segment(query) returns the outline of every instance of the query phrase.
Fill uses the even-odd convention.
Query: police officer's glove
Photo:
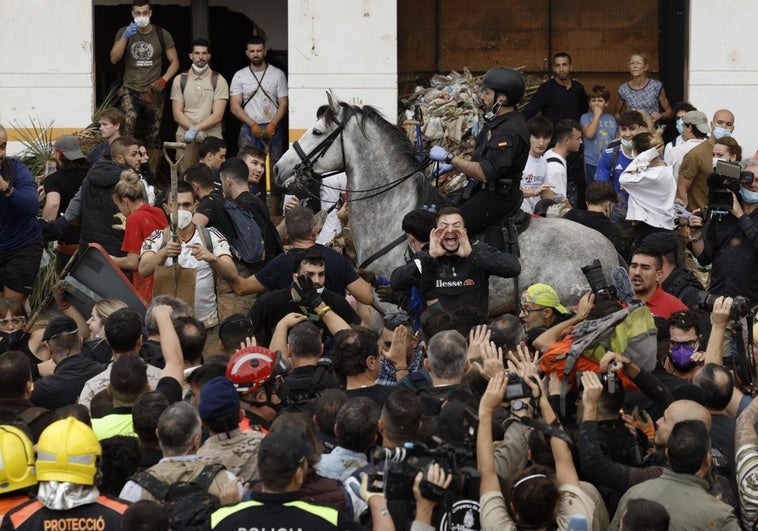
[[[445,149],[440,146],[433,146],[429,153],[429,157],[433,160],[444,162],[446,158],[449,154]]]
[[[127,26],[123,33],[123,37],[127,39],[127,40],[136,34],[138,29],[138,26],[136,22],[132,22],[129,26]]]
[[[190,128],[190,129],[185,132],[184,138],[184,142],[189,143],[193,142],[195,139],[197,135],[197,130],[193,127]]]
[[[393,304],[401,308],[407,308],[408,297],[402,292],[392,290],[391,286],[385,285],[387,286],[381,286],[376,289],[379,299],[383,302]]]
[[[455,169],[453,165],[451,164],[441,164],[437,169],[432,172],[431,171],[430,177],[433,178],[443,175]]]
[[[316,289],[311,279],[303,275],[298,275],[297,280],[293,286],[295,290],[300,297],[302,305],[310,309],[314,309],[320,305],[323,301],[321,296]]]

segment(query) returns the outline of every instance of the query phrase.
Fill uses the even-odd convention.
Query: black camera
[[[524,398],[531,398],[532,394],[531,389],[525,380],[515,373],[508,373],[508,380],[503,400],[509,401]]]
[[[713,217],[719,219],[728,214],[733,205],[733,194],[739,194],[741,184],[749,184],[753,182],[754,178],[754,173],[747,171],[741,171],[740,164],[722,161],[718,161],[716,165],[716,170],[708,177],[707,182],[709,191],[707,196],[706,219]]]
[[[616,394],[622,390],[621,382],[615,372],[608,371],[606,372],[596,372],[602,385],[609,394]],[[583,372],[581,371],[576,371],[577,386],[579,393],[583,392],[583,387],[581,380]]]
[[[466,462],[474,463],[475,453],[472,443],[446,443],[432,449],[422,444],[406,443],[400,448],[378,450],[372,457],[376,460],[383,459],[384,463],[368,474],[368,490],[374,492],[383,492],[386,500],[413,500],[413,483],[418,472],[422,470],[425,474],[430,464],[436,462],[449,474],[454,476],[448,491],[472,499],[478,499],[480,475],[474,466],[466,466]],[[424,497],[438,501],[442,498],[439,488],[424,480],[421,485],[421,490]]]
[[[740,319],[748,314],[750,310],[750,302],[746,297],[740,296],[734,296],[730,312],[730,320],[736,320]],[[699,295],[698,302],[698,308],[703,311],[710,313],[713,311],[715,300],[719,297],[716,295],[703,292]]]
[[[617,298],[616,291],[614,286],[609,286],[604,276],[601,263],[599,259],[595,259],[590,265],[582,267],[581,270],[588,282],[592,291],[596,296],[602,294]]]

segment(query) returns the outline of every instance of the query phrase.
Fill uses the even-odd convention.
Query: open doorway
[[[208,11],[209,40],[212,47],[211,68],[222,75],[230,83],[235,72],[248,64],[244,52],[247,40],[254,34],[265,35],[272,32],[286,31],[286,6],[284,6],[283,23],[270,28],[256,25],[253,7],[241,4],[241,10],[236,10],[223,6],[209,6]],[[131,2],[117,5],[94,5],[94,29],[95,94],[96,104],[100,104],[114,82],[119,82],[123,67],[123,62],[116,65],[110,64],[109,55],[117,30],[131,22]],[[153,22],[169,31],[174,39],[180,61],[180,72],[190,68],[189,49],[193,37],[191,33],[191,6],[163,5],[153,1]],[[228,107],[224,120],[224,138],[227,144],[229,157],[236,154],[240,123],[230,114]],[[171,113],[171,105],[167,100],[161,130],[161,137],[168,142],[175,139],[176,125]],[[287,49],[269,49],[267,57],[268,62],[288,73]],[[168,165],[163,161],[158,170],[157,180],[160,185],[168,181]],[[170,82],[166,92],[167,98],[170,91]],[[286,42],[286,37],[278,42]]]

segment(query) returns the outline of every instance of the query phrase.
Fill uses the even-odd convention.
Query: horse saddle
[[[520,208],[520,206],[517,206],[499,221],[489,226],[485,231],[482,239],[487,244],[501,251],[505,251],[517,257],[520,257],[520,249],[518,239],[518,235],[525,231],[528,227],[531,219],[531,216]]]

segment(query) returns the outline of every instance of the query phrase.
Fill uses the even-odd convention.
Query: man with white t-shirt
[[[552,197],[559,201],[567,196],[567,166],[566,159],[570,153],[578,152],[582,144],[582,129],[580,123],[571,119],[563,119],[556,124],[553,135],[555,142],[554,147],[546,152],[544,156],[547,163],[547,174],[544,183],[553,186],[552,191],[545,191],[546,198]]]
[[[192,221],[195,207],[195,195],[190,184],[183,181],[178,183],[178,242],[164,241],[167,236],[167,230],[156,231],[144,241],[140,257],[139,272],[141,276],[148,276],[153,274],[157,266],[162,265],[170,266],[178,256],[179,266],[197,271],[194,306],[195,316],[205,325],[209,332],[218,325],[217,303],[214,279],[214,272],[230,283],[234,282],[238,275],[231,254],[227,240],[213,227],[199,229]]]
[[[285,144],[285,133],[281,123],[287,113],[288,103],[288,90],[286,77],[283,71],[267,63],[266,58],[267,49],[264,38],[254,35],[246,45],[246,56],[250,62],[249,66],[236,72],[230,86],[230,110],[235,117],[242,122],[238,143],[240,149],[251,144],[264,149],[268,143],[272,167],[282,155]]]
[[[526,123],[530,137],[530,147],[528,159],[523,171],[521,182],[521,188],[524,197],[520,209],[532,215],[535,206],[552,187],[544,182],[547,175],[547,163],[544,154],[552,138],[553,126],[550,120],[542,116],[535,116]]]

